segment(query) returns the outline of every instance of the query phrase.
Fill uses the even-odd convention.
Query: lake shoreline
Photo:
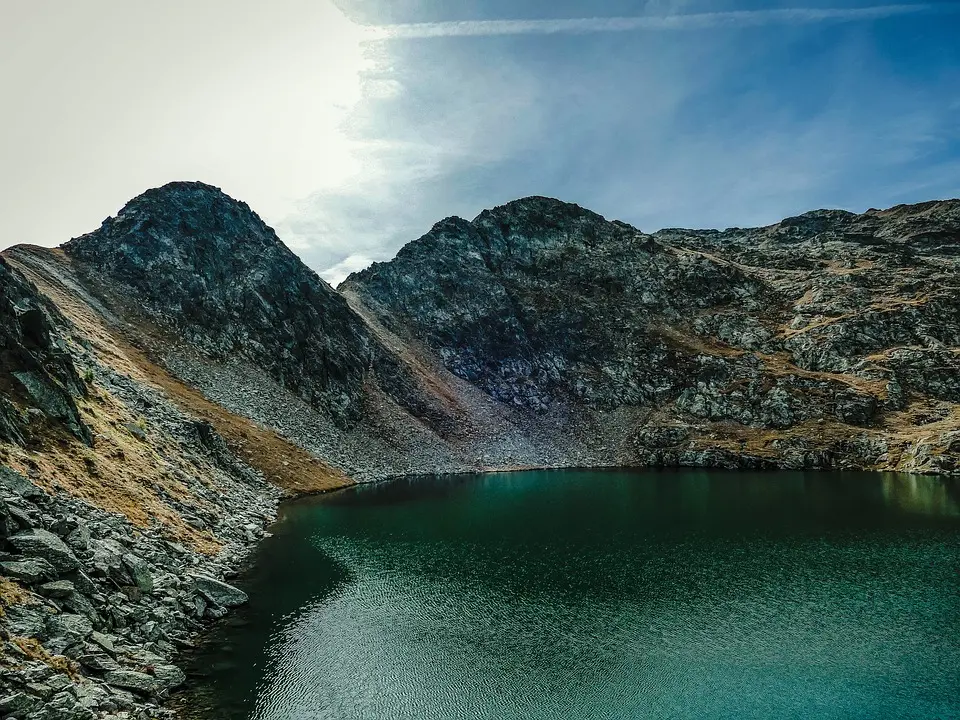
[[[331,491],[318,494],[312,493],[284,500],[278,508],[277,519],[268,529],[276,529],[276,523],[284,522],[288,510],[291,516],[298,515],[295,509],[313,505],[312,500],[322,505],[332,497],[347,494]],[[172,701],[172,706],[184,717],[206,717],[205,709],[191,704],[191,697],[202,691],[203,678],[191,679]],[[231,616],[212,625],[204,630],[196,648],[190,652],[191,662],[197,657],[210,657],[216,643],[221,642],[220,632],[231,625],[230,617],[236,617],[232,612]],[[923,477],[926,483],[930,476],[916,476],[912,482],[908,476],[886,473],[851,472],[836,473],[851,479],[861,478],[855,484],[881,485],[884,475],[893,483],[911,483]],[[541,472],[545,478],[557,472],[561,480],[564,473],[572,472],[589,473],[601,473],[615,479],[618,473],[643,476],[651,473],[651,469],[637,468],[620,468],[578,469],[574,471],[551,468]],[[390,482],[380,482],[353,486],[351,490],[365,496],[368,490],[380,496],[389,495]],[[445,479],[454,480],[472,475],[479,477],[494,475],[509,475],[510,473],[453,473],[435,477],[438,485],[443,485]],[[713,475],[714,481],[720,479],[721,484],[742,473],[735,471],[728,472],[705,470],[697,475],[702,478]],[[664,488],[673,484],[670,478],[687,473],[691,469],[678,469],[677,472],[665,471],[656,472],[660,482],[665,483]],[[416,486],[420,484],[427,485],[431,483],[419,483],[417,478],[422,479],[426,476],[405,476],[391,480],[394,485],[406,477],[412,482],[398,490],[403,495],[405,488],[416,494]],[[794,485],[801,476],[806,481],[823,479],[823,473],[789,473],[789,484]],[[245,572],[256,572],[257,549],[250,554],[241,575]],[[956,489],[956,484],[951,482],[952,478],[942,476],[935,485]],[[769,480],[767,472],[749,473],[757,483],[762,478],[765,485]],[[514,473],[514,479],[522,478],[526,473]],[[829,483],[815,483],[825,487],[830,487]],[[261,550],[268,539],[258,545]],[[455,487],[462,488],[461,483],[454,483]],[[955,493],[943,490],[950,495],[956,497]],[[239,582],[240,587],[245,587],[245,582]],[[240,614],[248,611],[240,608]],[[351,507],[356,503],[346,503]],[[769,486],[775,489],[776,483]],[[687,476],[688,485],[691,476]],[[248,619],[242,619],[245,625]],[[339,507],[343,502],[336,502]]]

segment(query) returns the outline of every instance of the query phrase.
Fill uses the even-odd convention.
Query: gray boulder
[[[0,562],[0,573],[5,575],[30,584],[36,583],[42,580],[49,579],[56,577],[56,571],[52,564],[42,558],[26,558],[19,561],[10,561]]]
[[[35,716],[31,716],[31,720],[68,720],[94,720],[95,716],[94,712],[80,703],[74,694],[68,691],[63,691],[51,698]]]
[[[27,499],[35,499],[45,496],[44,492],[25,477],[19,473],[5,466],[0,465],[0,487]]]
[[[39,699],[22,692],[18,692],[0,699],[0,715],[22,715],[28,713],[37,707],[40,703]]]
[[[97,672],[110,672],[119,670],[120,666],[114,659],[104,653],[90,652],[78,656],[77,661],[85,667]]]
[[[75,569],[80,565],[73,552],[60,538],[46,530],[36,528],[15,535],[9,538],[9,542],[18,550],[26,555],[38,556],[46,560],[59,572],[64,573]]]
[[[114,655],[116,651],[114,641],[114,636],[94,631],[90,637],[91,642],[98,646],[110,655]]]
[[[159,688],[159,684],[155,678],[144,673],[128,670],[115,670],[104,673],[104,681],[111,686],[134,691],[146,695],[150,695],[156,693]]]
[[[234,607],[245,604],[248,600],[248,595],[236,587],[211,577],[197,574],[192,576],[195,589],[210,602],[223,607]]]
[[[138,556],[131,554],[125,554],[122,559],[123,564],[127,569],[135,585],[144,593],[152,593],[154,588],[154,583],[153,576],[146,562]]]
[[[76,552],[87,552],[91,537],[89,529],[83,524],[81,524],[69,533],[65,539],[66,544],[72,548]]]
[[[186,675],[183,670],[173,665],[164,664],[155,666],[154,671],[154,678],[165,688],[172,688],[181,685],[186,679]]]
[[[53,598],[65,598],[75,593],[75,588],[73,583],[67,580],[56,580],[58,581],[49,582],[42,584],[38,589],[41,594]]]
[[[48,618],[46,622],[46,635],[48,639],[61,638],[65,640],[70,644],[84,641],[89,637],[93,630],[92,622],[86,617],[78,614],[62,613]]]

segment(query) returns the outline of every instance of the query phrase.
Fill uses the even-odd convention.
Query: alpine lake
[[[191,661],[189,690],[179,699],[189,716],[219,720],[453,720],[587,720],[641,718],[960,718],[960,483],[937,477],[843,472],[734,472],[687,470],[568,470],[409,478],[354,488],[288,503],[237,585],[250,594],[250,603],[212,629]]]

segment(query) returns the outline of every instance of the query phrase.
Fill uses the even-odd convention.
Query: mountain
[[[385,263],[376,263],[333,289],[302,263],[249,207],[207,184],[179,182],[144,192],[95,230],[56,249],[17,246],[0,255],[0,712],[30,720],[163,715],[160,705],[184,678],[176,659],[196,631],[246,599],[228,580],[263,534],[281,498],[394,476],[531,467],[690,465],[736,468],[835,468],[960,474],[960,201],[941,201],[856,213],[820,209],[763,228],[647,232],[558,200],[532,196],[481,213],[474,221],[448,217]]]
[[[125,290],[159,325],[217,361],[239,356],[257,365],[308,402],[326,407],[337,419],[348,423],[359,414],[358,402],[364,375],[375,357],[365,325],[341,297],[298,259],[248,206],[203,183],[179,182],[148,191],[125,205],[115,217],[107,219],[98,230],[65,243],[63,250]]]
[[[567,203],[534,196],[484,212],[471,222],[450,217],[400,251],[395,259],[351,275],[339,289],[369,308],[379,322],[401,335],[425,343],[451,371],[497,399],[541,415],[555,408],[645,408],[646,416],[619,438],[622,460],[644,464],[749,464],[761,466],[899,468],[951,471],[957,468],[957,403],[960,399],[960,302],[957,297],[960,244],[960,201],[936,202],[857,214],[817,210],[764,228],[717,231],[665,230],[650,235]]]
[[[61,254],[27,262],[82,291],[109,323],[166,370],[217,404],[272,429],[355,479],[416,472],[545,465],[716,465],[730,467],[836,467],[951,472],[957,467],[954,447],[960,396],[960,320],[956,298],[960,203],[948,200],[863,213],[819,210],[763,228],[704,231],[669,229],[650,234],[569,203],[542,197],[525,198],[482,213],[472,221],[447,217],[388,261],[353,274],[335,291],[302,263],[247,205],[206,184],[180,182],[145,192],[92,232],[65,243]]]

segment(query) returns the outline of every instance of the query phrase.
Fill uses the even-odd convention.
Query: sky
[[[0,248],[20,243],[54,246],[93,229],[144,190],[175,180],[202,180],[249,204],[305,262],[333,284],[373,261],[385,260],[450,214],[473,219],[481,210],[530,194],[557,197],[652,232],[663,227],[747,227],[826,206],[854,210],[960,195],[960,3],[839,0],[340,0],[171,0],[150,3],[125,0],[0,0],[0,118]]]

